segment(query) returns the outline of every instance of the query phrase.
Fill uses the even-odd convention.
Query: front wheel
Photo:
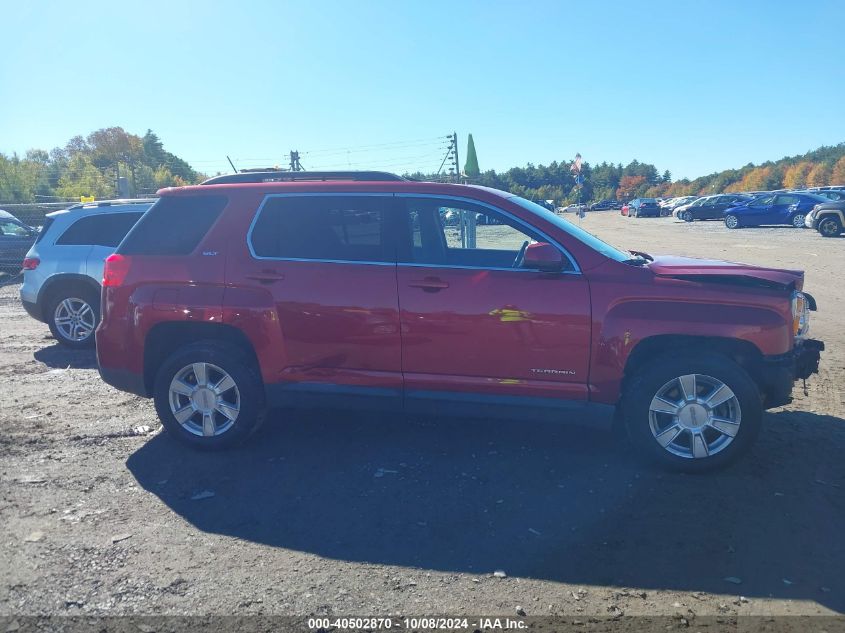
[[[791,223],[794,228],[805,228],[805,214],[801,213],[793,215]]]
[[[687,211],[682,214],[682,219],[686,222],[691,222],[693,221],[693,217],[691,212]]]
[[[843,229],[842,225],[837,217],[830,216],[821,219],[817,225],[817,229],[820,234],[825,237],[837,237],[841,234]]]
[[[731,214],[726,215],[724,220],[725,224],[728,229],[735,229],[739,228],[739,219],[737,215]]]
[[[641,369],[630,381],[623,397],[622,410],[629,436],[635,447],[645,456],[665,467],[690,472],[699,472],[724,466],[749,449],[760,428],[762,417],[762,406],[758,388],[749,375],[731,359],[718,355],[694,351],[680,359],[675,355],[662,357]]]
[[[215,341],[201,341],[186,346],[176,351],[164,362],[156,374],[154,392],[156,410],[165,428],[172,437],[192,447],[207,450],[216,450],[230,447],[241,442],[257,429],[264,416],[264,391],[260,377],[245,353],[235,346]]]

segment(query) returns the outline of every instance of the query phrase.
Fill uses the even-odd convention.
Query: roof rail
[[[405,179],[400,176],[388,172],[372,171],[292,171],[265,169],[267,170],[245,170],[239,173],[216,176],[204,181],[203,185],[241,183],[285,182],[306,181],[400,181]]]
[[[123,199],[104,200],[80,203],[76,203],[66,209],[68,210],[92,206],[101,207],[125,204],[154,203],[159,199],[155,197],[153,198]]]

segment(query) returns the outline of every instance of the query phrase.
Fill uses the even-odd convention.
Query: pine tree
[[[468,178],[473,179],[478,178],[480,174],[480,171],[473,139],[472,134],[468,134],[467,156],[464,168],[464,173]]]

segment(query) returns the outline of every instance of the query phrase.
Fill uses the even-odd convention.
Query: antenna
[[[234,173],[238,174],[238,171],[231,159],[230,159],[228,155],[226,157],[232,168]]]

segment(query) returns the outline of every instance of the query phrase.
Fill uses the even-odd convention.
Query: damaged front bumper
[[[818,373],[820,354],[825,348],[824,342],[813,339],[805,339],[796,342],[795,346],[791,352],[781,355],[764,357],[760,373],[760,380],[764,396],[764,405],[766,409],[789,404],[793,400],[791,395],[795,381],[800,380],[805,380],[813,374]]]

